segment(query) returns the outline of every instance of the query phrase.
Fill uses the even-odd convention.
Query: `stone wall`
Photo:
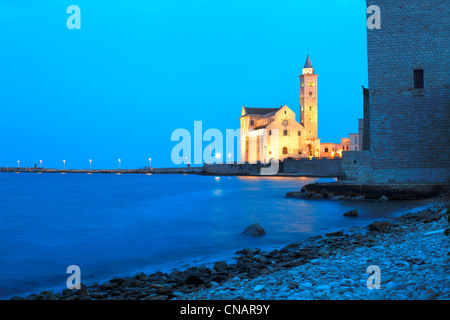
[[[365,112],[369,117],[369,127],[364,129],[370,144],[365,143],[365,149],[369,146],[370,150],[359,153],[344,152],[341,179],[349,183],[448,183],[450,179],[449,135],[450,131],[449,113],[450,109],[449,74],[449,15],[444,12],[446,8],[445,2],[438,0],[367,0],[367,6],[376,5],[381,8],[381,29],[367,30],[369,78],[369,112]],[[414,79],[413,74],[416,69],[424,69],[424,89],[414,89]]]
[[[335,177],[339,175],[342,159],[314,159],[310,160],[306,159],[293,160],[285,160],[283,164],[282,173],[293,174],[304,176],[333,177]]]
[[[341,165],[341,159],[314,159],[310,160],[306,159],[287,159],[280,163],[278,175],[316,176],[319,177],[335,177],[339,174]],[[218,175],[260,175],[262,166],[267,166],[269,165],[257,164],[251,164],[248,163],[244,164],[205,164],[203,167],[203,174]]]
[[[412,165],[411,167],[393,168],[387,166],[383,168],[377,167],[379,160],[369,151],[363,151],[354,152],[350,151],[343,154],[343,159],[340,174],[337,176],[340,182],[356,184],[440,184],[448,182],[441,177],[448,177],[448,168],[430,167],[416,167]]]
[[[239,163],[237,164],[207,164],[205,163],[203,167],[203,174],[210,175],[260,175],[262,164]]]

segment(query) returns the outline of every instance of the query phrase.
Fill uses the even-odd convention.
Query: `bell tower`
[[[300,80],[300,123],[304,126],[306,135],[306,139],[314,141],[318,139],[318,121],[317,98],[317,79],[318,75],[314,73],[314,69],[311,62],[309,55],[308,54],[306,62],[302,71],[302,75],[299,76]]]

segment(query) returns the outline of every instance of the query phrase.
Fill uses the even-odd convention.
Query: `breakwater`
[[[23,172],[30,173],[74,173],[97,174],[101,173],[104,174],[197,174],[201,173],[203,169],[201,167],[169,168],[155,168],[133,169],[63,169],[41,168],[33,168],[21,167],[17,168],[7,167],[0,167],[0,172],[15,172],[19,173]]]

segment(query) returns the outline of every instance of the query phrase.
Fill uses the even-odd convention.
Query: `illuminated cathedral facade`
[[[240,119],[241,145],[241,162],[248,162],[252,163],[259,162],[266,163],[272,160],[283,160],[287,158],[307,158],[320,157],[320,139],[318,139],[317,79],[318,75],[314,71],[309,55],[308,56],[300,77],[300,122],[297,121],[295,113],[286,105],[278,108],[251,108],[243,106]]]

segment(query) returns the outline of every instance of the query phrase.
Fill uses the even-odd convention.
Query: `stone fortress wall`
[[[353,184],[381,184],[424,183],[445,184],[450,182],[450,148],[449,137],[450,129],[449,114],[450,110],[449,73],[450,40],[449,25],[450,16],[446,12],[446,3],[440,0],[367,0],[367,6],[376,5],[381,8],[381,29],[367,30],[369,87],[368,96],[365,97],[365,133],[363,151],[355,152],[343,152],[343,160],[340,181]],[[424,78],[424,88],[414,88],[414,70],[423,70]]]

